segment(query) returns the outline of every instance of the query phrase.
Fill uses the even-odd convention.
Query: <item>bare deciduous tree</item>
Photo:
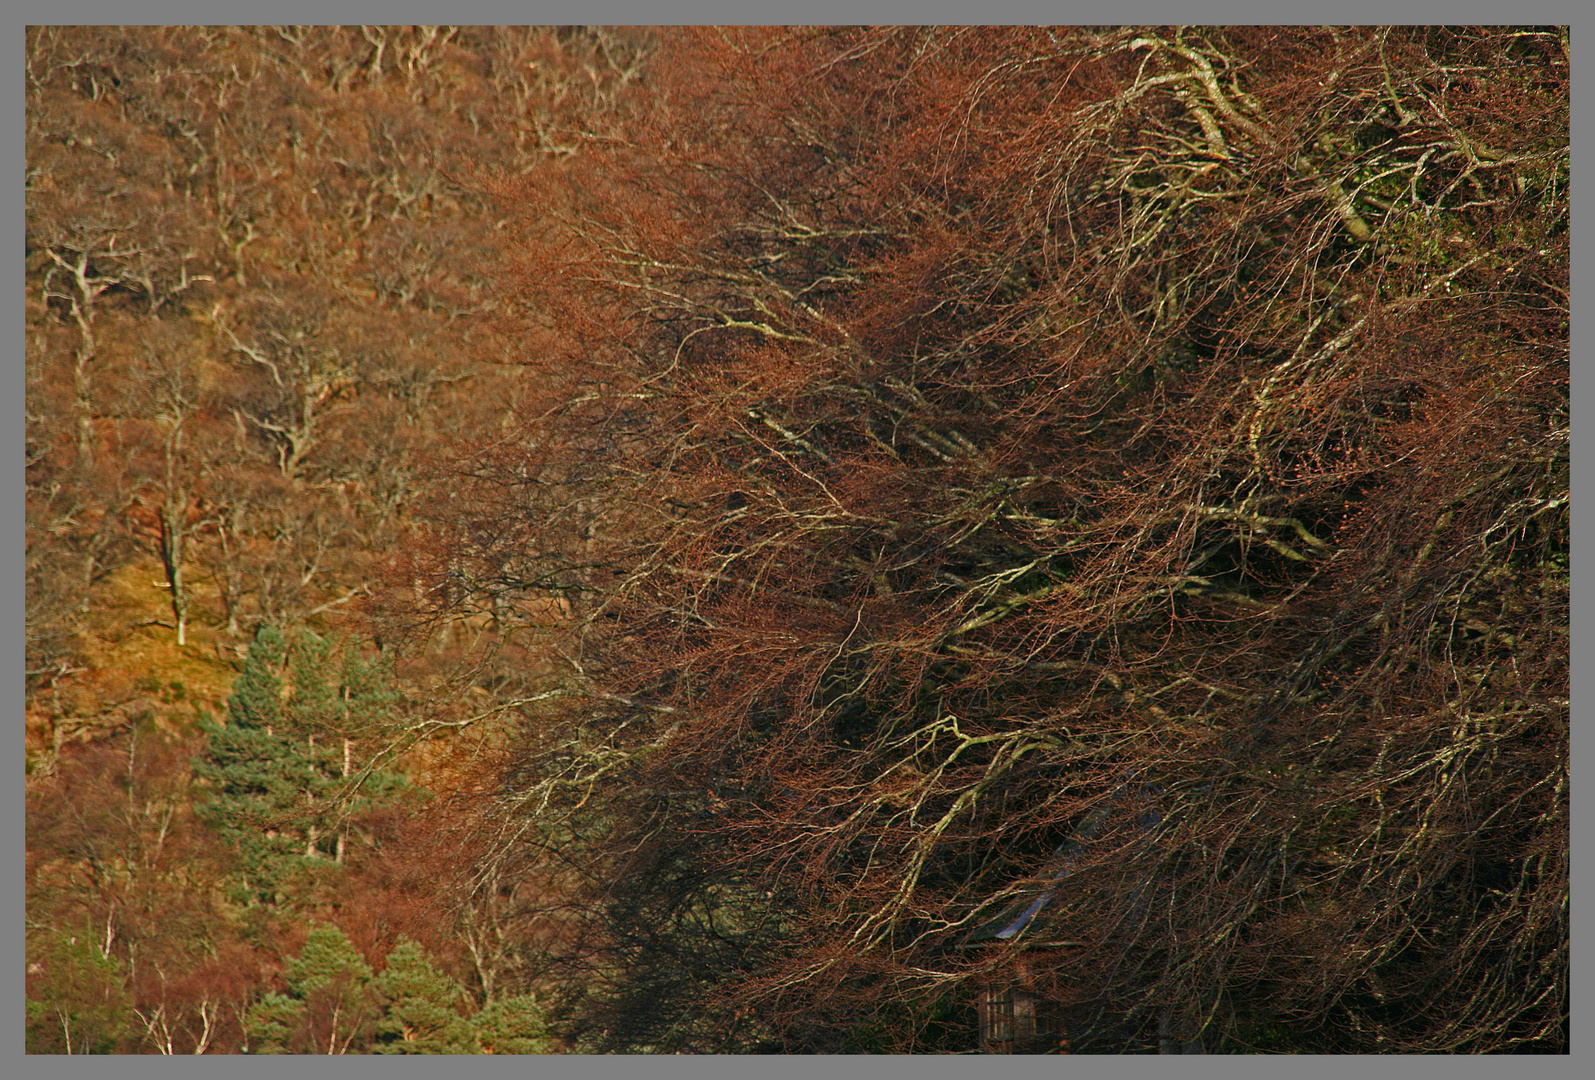
[[[527,815],[508,840],[568,858],[567,836],[585,835],[593,920],[568,959],[591,977],[576,1012],[591,1047],[852,1049],[944,1046],[977,985],[1015,978],[1061,1006],[1078,1045],[1447,1051],[1566,1045],[1567,39],[1557,31],[703,30],[671,37],[649,72],[654,107],[611,146],[499,190],[525,208],[520,302],[543,393],[519,436],[466,447],[436,512],[435,611],[564,595],[583,620],[568,645],[573,706],[512,761],[502,812]],[[976,927],[1045,894],[1048,949],[960,949]],[[1091,835],[1059,884],[1058,851],[1133,789],[1148,805]]]

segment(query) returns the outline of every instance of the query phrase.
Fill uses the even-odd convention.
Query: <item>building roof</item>
[[[1042,916],[1059,891],[1059,884],[1072,874],[1089,843],[1130,812],[1143,807],[1132,822],[1140,831],[1149,833],[1162,823],[1162,814],[1152,804],[1163,792],[1156,783],[1136,783],[1133,777],[1126,777],[1116,790],[1078,826],[1055,850],[1044,873],[1047,881],[1002,908],[997,915],[979,924],[964,938],[959,947],[968,948],[1017,939],[1048,921]],[[1062,945],[1068,942],[1036,942],[1035,944]]]

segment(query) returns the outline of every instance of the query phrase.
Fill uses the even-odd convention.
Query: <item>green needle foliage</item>
[[[194,763],[194,776],[210,786],[210,800],[199,809],[202,818],[238,849],[250,899],[275,902],[287,872],[304,852],[303,840],[293,827],[297,810],[316,782],[313,768],[285,733],[281,675],[286,649],[282,634],[273,626],[262,626],[249,650],[229,701],[226,726],[207,720],[201,724],[209,743],[205,755]]]
[[[314,928],[299,955],[288,961],[286,975],[289,994],[269,993],[251,1009],[244,1024],[254,1053],[347,1053],[367,1027],[373,1011],[368,992],[373,972],[342,930],[327,924]]]
[[[327,924],[313,929],[301,952],[286,965],[287,993],[271,992],[260,998],[245,1016],[246,1049],[255,1054],[309,1053],[318,1054],[363,1053],[424,1055],[517,1054],[545,1053],[550,1048],[543,1011],[533,995],[519,995],[499,1000],[470,1016],[471,1000],[457,981],[438,967],[413,940],[402,936],[388,956],[385,970],[376,975],[342,930]]]
[[[210,797],[200,815],[240,852],[246,902],[276,903],[287,896],[296,877],[320,872],[341,859],[348,818],[400,794],[407,785],[398,775],[373,768],[361,776],[352,749],[381,730],[394,696],[383,667],[349,656],[336,683],[325,677],[331,666],[329,644],[306,629],[298,634],[291,649],[279,629],[267,624],[257,633],[228,703],[227,724],[203,723],[209,746],[194,768],[195,776],[210,786]],[[284,695],[283,672],[289,675],[293,693]]]
[[[383,1005],[383,1015],[376,1023],[375,1052],[385,1054],[468,1054],[478,1052],[472,1025],[459,1013],[466,995],[457,982],[433,964],[414,941],[402,937],[389,956],[387,969],[373,982],[373,990]]]
[[[88,933],[53,932],[28,950],[31,976],[27,1001],[26,1045],[28,1053],[57,1054],[114,1053],[126,1027],[128,1019],[128,996],[123,983],[121,963],[104,953]]]
[[[269,992],[250,1009],[245,1019],[245,1051],[261,1055],[290,1054],[289,1041],[300,1025],[304,1008],[303,1003],[280,993]]]
[[[544,1013],[536,997],[532,995],[518,995],[497,1000],[484,1008],[472,1019],[482,1053],[506,1055],[540,1054],[549,1052],[550,1042]]]

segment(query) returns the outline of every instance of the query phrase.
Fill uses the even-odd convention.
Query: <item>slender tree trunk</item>
[[[90,397],[90,382],[88,369],[92,359],[93,336],[85,323],[83,331],[85,341],[74,363],[73,379],[76,414],[77,452],[80,465],[86,468],[94,465],[93,415]]]
[[[186,505],[174,505],[170,495],[161,512],[161,555],[169,589],[177,636],[177,643],[181,646],[186,644],[186,625],[189,605],[184,574],[184,561],[186,542]]]
[[[166,382],[161,419],[170,424],[164,447],[164,473],[160,486],[163,500],[159,516],[159,551],[170,592],[178,645],[185,645],[189,603],[185,573],[187,541],[192,527],[188,520],[190,490],[185,465],[184,430],[192,404],[181,367],[175,367],[161,375]]]
[[[336,841],[335,862],[341,865],[345,859],[347,835],[347,828],[341,821]],[[342,777],[346,782],[351,771],[352,742],[347,737],[343,739],[343,750]]]

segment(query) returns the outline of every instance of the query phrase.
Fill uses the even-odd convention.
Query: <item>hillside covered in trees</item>
[[[472,999],[446,1005],[463,1015],[526,1016],[533,975],[507,948],[497,892],[472,899],[466,848],[448,841],[435,804],[482,746],[476,737],[548,664],[516,655],[483,672],[471,640],[447,628],[406,654],[375,633],[367,602],[392,555],[417,537],[415,511],[451,442],[498,428],[523,384],[519,346],[491,329],[505,300],[494,287],[504,213],[460,175],[478,166],[514,176],[607,130],[640,49],[608,32],[432,27],[36,28],[27,35],[27,652],[29,1048],[38,1051],[256,1052],[264,1046],[361,1052],[382,1045],[380,1002],[339,998],[336,1038],[314,1018],[316,991],[295,991],[294,959],[322,928],[336,928],[377,978],[404,936]],[[309,1010],[259,1036],[248,1021],[268,994],[286,995]],[[539,1026],[503,1029],[499,1045],[544,1046]]]
[[[342,29],[30,29],[28,39],[28,1032],[32,1052],[1566,1052],[1568,1047],[1568,35],[1563,28]]]

